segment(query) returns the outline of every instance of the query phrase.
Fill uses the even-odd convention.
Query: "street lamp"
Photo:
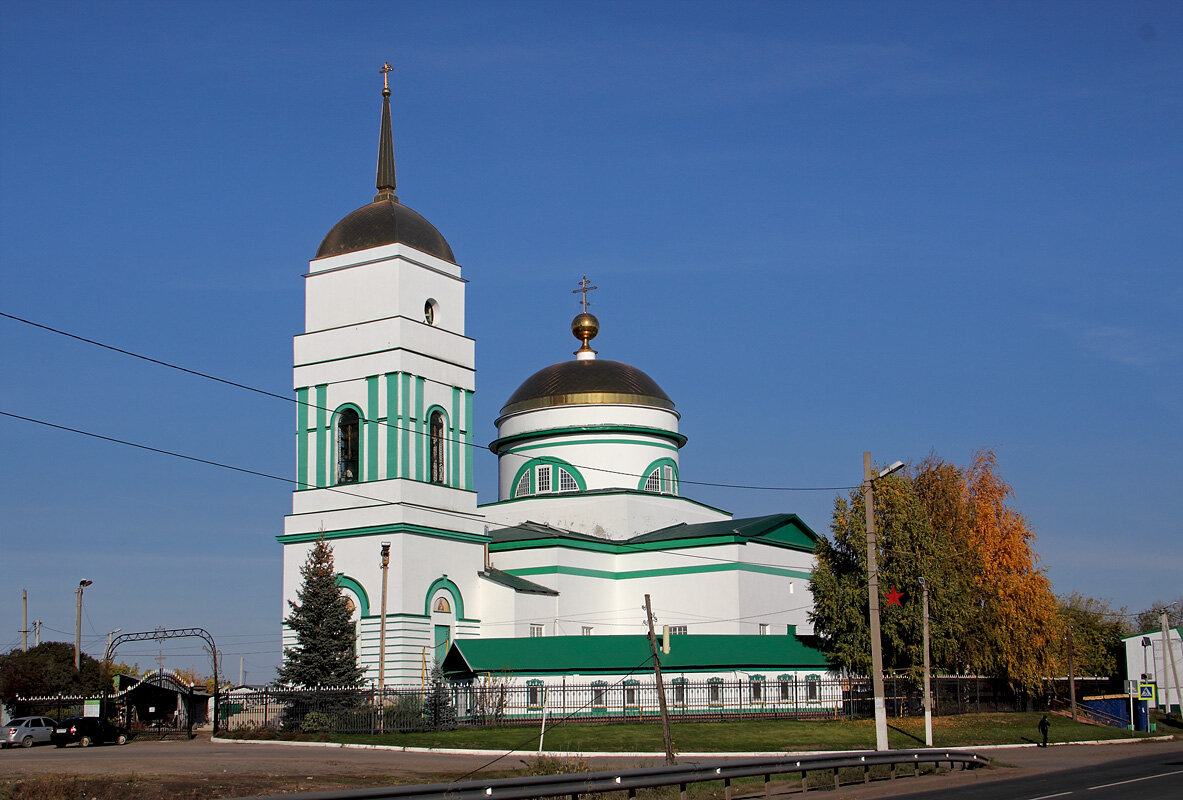
[[[92,581],[83,579],[79,583],[76,594],[76,629],[74,655],[74,659],[76,672],[80,672],[80,650],[82,607],[82,599],[84,587],[92,585]]]
[[[866,520],[868,587],[875,725],[876,729],[876,750],[881,751],[889,750],[888,743],[884,687],[882,669],[882,655],[877,558],[877,539],[875,531],[873,490],[874,482],[895,472],[904,466],[903,461],[897,461],[877,474],[873,469],[870,452],[863,452],[864,477],[863,488]]]
[[[1142,676],[1143,681],[1151,680],[1151,676],[1148,670],[1147,648],[1151,647],[1152,643],[1150,638],[1147,636],[1143,636],[1141,640],[1141,644],[1143,648],[1144,656],[1144,668]]]
[[[381,552],[380,563],[382,574],[381,612],[380,633],[380,650],[378,676],[378,688],[380,696],[384,688],[384,681],[387,604],[387,581],[390,556],[390,542],[385,541],[381,543]]]

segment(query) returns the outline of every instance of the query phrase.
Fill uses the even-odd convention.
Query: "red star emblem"
[[[893,586],[891,591],[885,594],[888,608],[893,605],[902,607],[901,598],[904,595]]]

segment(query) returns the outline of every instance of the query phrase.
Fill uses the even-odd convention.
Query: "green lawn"
[[[874,749],[875,740],[873,720],[794,721],[790,720],[762,720],[758,721],[675,723],[672,730],[676,750],[681,752],[778,751]],[[1037,742],[1040,713],[988,713],[934,718],[934,745],[948,747]],[[419,733],[368,735],[331,735],[332,741],[423,747],[537,751],[538,728],[502,727]],[[663,748],[660,724],[654,723],[547,726],[545,750],[584,752],[660,752]],[[1058,742],[1129,738],[1140,736],[1121,729],[1084,724],[1052,715],[1049,741]],[[889,744],[894,750],[923,746],[923,718],[889,719]]]

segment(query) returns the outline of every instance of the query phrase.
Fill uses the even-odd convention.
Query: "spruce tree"
[[[358,687],[362,682],[363,671],[356,662],[356,635],[348,602],[338,585],[331,546],[322,537],[316,543],[301,568],[303,583],[297,594],[297,601],[288,601],[291,611],[285,622],[296,635],[297,645],[284,650],[284,664],[277,670],[280,683],[311,688],[330,686]]]

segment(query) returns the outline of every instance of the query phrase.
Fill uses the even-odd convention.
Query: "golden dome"
[[[572,322],[571,329],[573,335],[587,347],[587,343],[597,335],[599,330],[599,324],[597,318],[589,312],[583,312],[575,317]]]

